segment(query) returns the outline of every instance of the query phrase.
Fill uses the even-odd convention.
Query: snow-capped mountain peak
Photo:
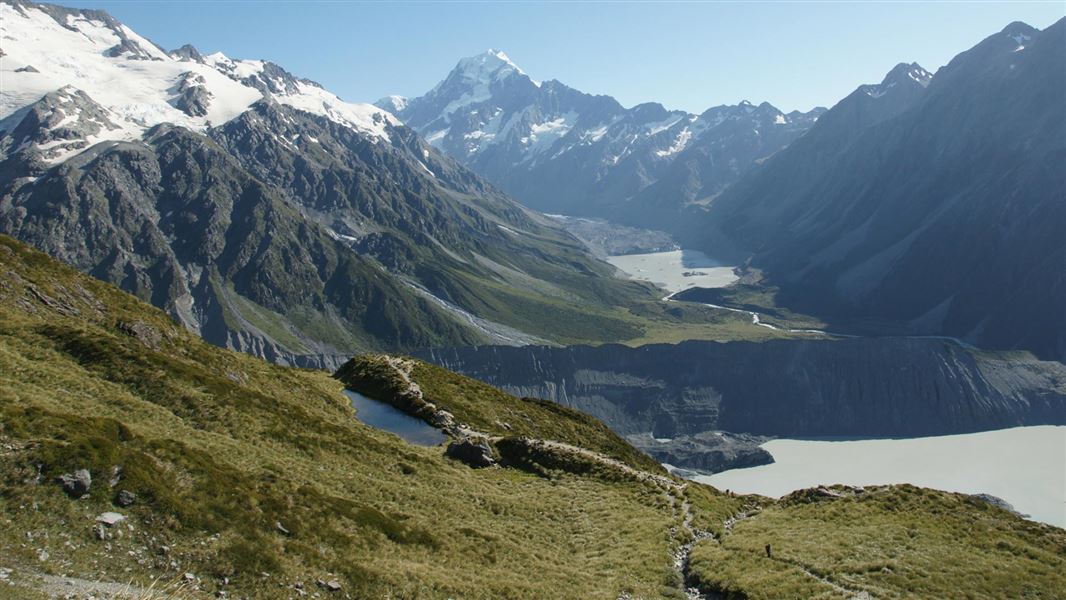
[[[169,52],[168,54],[174,59],[201,63],[204,62],[203,57],[195,47],[190,44],[185,44],[179,48]]]
[[[373,104],[395,115],[404,110],[408,104],[409,99],[403,96],[395,95],[391,95],[380,99]]]
[[[434,104],[433,112],[447,119],[459,110],[488,100],[503,87],[526,88],[539,88],[541,84],[531,79],[502,51],[491,49],[477,55],[460,59],[451,72],[428,93],[418,100],[424,100],[423,104]]]
[[[713,154],[706,164],[726,164],[707,187],[732,180],[747,167],[781,148],[808,128],[817,115],[798,114],[789,118],[766,102],[757,106],[745,100],[739,105],[711,109],[700,115],[667,108],[651,101],[627,109],[610,97],[583,93],[555,80],[534,83],[504,52],[489,50],[478,55],[461,59],[442,81],[421,97],[409,99],[384,98],[375,104],[395,114],[430,143],[538,209],[575,214],[588,209],[571,205],[576,197],[604,196],[609,203],[631,197],[666,173],[670,163],[696,150],[696,163]],[[722,160],[723,148],[735,149],[738,154]],[[730,166],[729,158],[741,157]]]
[[[26,114],[10,134],[3,136],[1,144],[4,153],[33,148],[44,162],[58,162],[83,150],[96,142],[126,134],[115,121],[114,114],[94,101],[82,91],[71,86],[66,86],[49,93],[27,108]]]
[[[519,67],[502,51],[494,49],[489,49],[484,52],[474,56],[461,59],[453,70],[453,74],[457,74],[465,80],[476,82],[487,82],[504,79],[513,74],[526,75],[524,71]],[[534,84],[539,86],[540,82],[534,81]]]
[[[190,45],[169,53],[101,11],[79,10],[18,0],[0,1],[0,37],[4,38],[3,92],[0,96],[0,132],[12,132],[43,98],[64,91],[48,101],[56,105],[62,95],[77,99],[81,115],[90,104],[97,119],[110,125],[98,128],[85,124],[63,130],[65,135],[79,137],[69,143],[41,148],[45,162],[58,162],[98,141],[139,141],[148,129],[164,122],[200,132],[230,121],[267,96],[287,105],[328,118],[376,139],[388,139],[387,127],[400,123],[387,112],[366,104],[346,103],[314,82],[298,78],[268,61],[231,59],[220,52],[203,56]],[[6,141],[9,148],[23,146]],[[42,125],[51,121],[38,119]]]
[[[400,116],[407,125],[416,129],[435,145],[440,147],[442,139],[452,131],[453,122],[462,121],[461,129],[465,130],[471,128],[464,121],[476,121],[494,128],[502,126],[498,118],[510,118],[498,101],[502,98],[515,105],[527,103],[544,89],[540,82],[533,81],[503,52],[491,49],[480,54],[461,59],[445,78],[424,95],[410,100],[388,97],[378,101],[376,106]]]

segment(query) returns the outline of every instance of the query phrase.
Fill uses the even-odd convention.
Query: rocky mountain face
[[[747,256],[780,291],[779,303],[857,329],[951,335],[988,348],[1031,350],[1046,358],[1066,360],[1066,237],[1060,234],[1066,221],[1066,172],[1062,168],[1066,153],[1066,21],[1060,21],[1043,31],[1015,22],[957,57],[931,77],[913,65],[898,66],[880,86],[861,88],[826,113],[808,133],[719,196],[702,219],[696,219],[685,240],[715,252]]]
[[[656,102],[625,108],[611,97],[588,95],[554,80],[541,82],[531,79],[502,52],[492,50],[460,61],[452,72],[426,95],[411,99],[388,96],[376,105],[395,114],[435,146],[530,206],[544,212],[607,218],[637,224],[656,210],[675,210],[686,203],[712,196],[760,161],[782,149],[808,129],[822,111],[783,113],[767,103],[714,107],[698,115],[664,108]],[[635,202],[637,194],[664,178],[664,194],[649,192]],[[666,194],[681,186],[687,191],[680,197]]]
[[[725,343],[690,341],[674,345],[571,347],[487,347],[433,350],[422,354],[426,359],[520,395],[547,398],[598,417],[618,432],[628,435],[649,433],[656,438],[691,436],[714,430],[776,436],[905,436],[940,435],[1035,424],[1066,424],[1066,366],[1060,363],[973,352],[948,341],[896,338],[809,341],[793,340]]]
[[[798,148],[787,153],[799,159],[783,179],[800,183],[825,168],[828,161],[845,153],[850,143],[865,130],[901,112],[922,95],[932,76],[918,64],[899,63],[879,84],[862,85],[828,111],[817,109],[810,115],[793,114],[793,132],[774,129],[767,133],[793,137]],[[644,210],[654,226],[668,229],[687,243],[706,245],[710,236],[717,255],[744,259],[750,251],[746,248],[738,253],[736,247],[729,244],[729,236],[721,235],[708,236],[708,229],[717,233],[719,228],[732,234],[735,224],[697,217],[737,180],[747,184],[757,177],[706,178],[706,174],[729,165],[730,155],[745,147],[721,144],[709,146],[702,144],[692,148],[671,167],[671,172],[639,195],[633,203],[639,207],[652,207],[666,203],[662,210]],[[748,144],[750,171],[762,173],[763,159],[751,153],[755,148]],[[750,129],[734,127],[738,135],[750,137]],[[758,240],[763,244],[773,243],[773,238]],[[674,199],[682,199],[679,206]],[[669,210],[672,202],[675,210]]]
[[[716,124],[696,138],[674,157],[658,179],[643,189],[621,208],[622,220],[651,227],[679,230],[679,220],[692,209],[706,206],[744,174],[803,136],[820,118],[825,109],[817,108],[807,113],[796,111],[784,114],[766,102],[756,106],[744,102],[737,106],[715,107],[700,115],[699,119]]]
[[[212,342],[278,361],[335,368],[334,356],[371,348],[400,349],[449,344],[508,343],[630,334],[631,326],[595,311],[649,292],[620,281],[557,224],[527,209],[426,143],[382,109],[344,102],[321,87],[264,61],[237,61],[218,54],[204,56],[189,45],[168,54],[101,13],[61,9],[21,1],[0,3],[3,16],[5,85],[0,123],[0,229],[156,304]]]
[[[85,153],[12,190],[11,208],[0,216],[1,227],[99,278],[112,282],[161,307],[213,343],[281,361],[298,361],[289,354],[312,354],[388,340],[415,346],[456,336],[478,339],[477,335],[452,321],[448,315],[383,272],[375,261],[352,252],[342,240],[332,237],[328,228],[302,218],[299,210],[241,168],[234,158],[209,139],[182,128],[159,126],[144,142]],[[294,319],[300,312],[308,329],[330,323],[323,336],[302,330]]]

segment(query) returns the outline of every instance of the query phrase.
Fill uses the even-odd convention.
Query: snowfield
[[[119,141],[139,141],[146,130],[163,122],[199,131],[226,123],[249,109],[251,105],[270,94],[278,102],[328,118],[377,139],[388,139],[386,126],[400,124],[391,114],[368,104],[355,104],[342,101],[337,96],[311,83],[297,82],[294,89],[272,94],[265,93],[243,80],[262,74],[268,63],[255,60],[233,60],[218,52],[203,58],[201,62],[172,56],[123,25],[92,19],[76,12],[57,18],[38,8],[11,5],[0,3],[0,35],[5,53],[0,64],[3,92],[0,96],[0,129],[11,132],[23,117],[26,109],[47,94],[68,86],[82,91],[108,112],[108,118],[116,125],[87,140],[91,143],[110,140]],[[202,86],[209,96],[204,116],[192,116],[176,107],[181,80],[189,74],[203,78]],[[48,157],[52,163],[70,158],[67,153]]]

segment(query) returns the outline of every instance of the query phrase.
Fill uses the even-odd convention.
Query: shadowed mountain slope
[[[1066,172],[1060,166],[1066,157],[1066,21],[1060,21],[1043,31],[1015,22],[954,59],[922,87],[925,78],[896,73],[897,87],[878,90],[860,89],[826,113],[809,133],[711,202],[706,216],[689,230],[689,239],[705,248],[749,256],[768,282],[781,288],[778,303],[860,330],[952,335],[987,348],[1032,350],[1045,358],[1066,360],[1066,239],[1060,233],[1066,222]]]

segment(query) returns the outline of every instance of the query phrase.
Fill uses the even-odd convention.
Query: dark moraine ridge
[[[655,437],[668,438],[714,430],[778,436],[870,436],[903,437],[952,434],[1025,425],[1066,424],[1066,365],[1019,356],[970,351],[948,341],[896,338],[836,340],[792,340],[724,343],[697,341],[630,348],[621,345],[553,347],[509,347],[489,346],[426,351],[419,356],[445,367],[482,380],[518,395],[550,399],[596,416],[624,435],[651,432]]]

